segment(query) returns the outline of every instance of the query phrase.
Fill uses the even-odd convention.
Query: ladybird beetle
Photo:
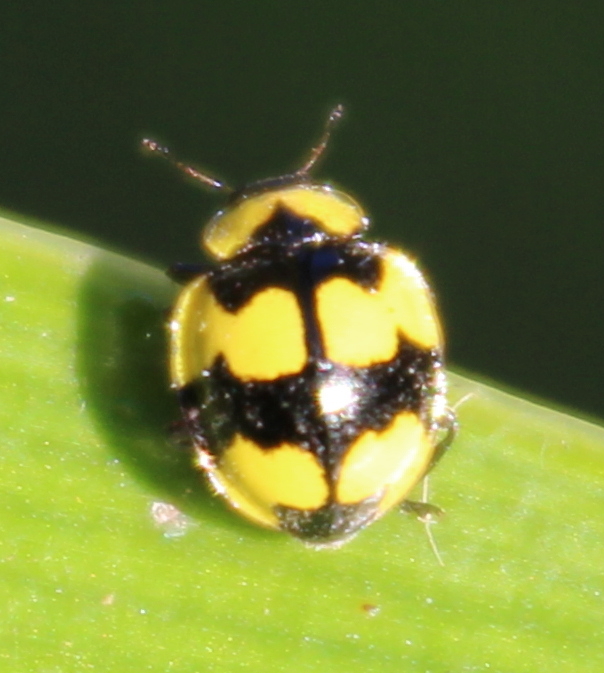
[[[431,291],[414,262],[397,248],[364,239],[369,219],[356,201],[326,184],[312,180],[309,173],[326,147],[332,129],[344,110],[338,105],[330,114],[321,139],[304,165],[293,173],[253,183],[236,190],[190,166],[171,159],[168,150],[149,139],[142,142],[147,149],[169,159],[179,170],[211,187],[230,193],[225,207],[216,213],[202,232],[201,243],[211,263],[173,266],[169,275],[184,285],[170,317],[170,377],[182,410],[182,425],[194,449],[196,465],[205,473],[213,489],[243,516],[265,527],[283,530],[313,546],[338,546],[400,502],[441,457],[455,435],[456,418],[447,405],[441,328]]]

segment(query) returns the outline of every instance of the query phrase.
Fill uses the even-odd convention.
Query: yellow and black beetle
[[[170,361],[172,386],[177,392],[183,416],[182,423],[194,447],[197,465],[205,472],[214,490],[242,515],[263,526],[283,530],[312,545],[340,545],[402,500],[445,451],[455,432],[455,414],[447,407],[442,333],[430,288],[414,263],[398,249],[363,238],[370,220],[352,198],[310,178],[310,171],[326,147],[332,127],[343,111],[340,105],[331,112],[322,138],[303,167],[291,174],[250,184],[236,191],[192,167],[173,161],[180,170],[209,186],[230,192],[229,200],[202,231],[202,246],[211,258],[211,265],[175,265],[170,276],[185,284],[170,317]],[[169,159],[167,149],[148,139],[144,147]]]

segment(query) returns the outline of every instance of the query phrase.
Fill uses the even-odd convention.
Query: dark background
[[[449,359],[456,365],[534,394],[604,417],[603,373],[604,149],[604,3],[539,2],[414,0],[376,3],[324,2],[183,2],[39,2],[3,4],[0,9],[0,207],[61,225],[76,234],[164,267],[176,260],[195,260],[199,226],[221,202],[219,197],[188,185],[162,163],[141,158],[136,143],[147,133],[167,142],[177,153],[235,184],[293,169],[318,137],[327,109],[337,101],[347,105],[347,116],[316,176],[331,179],[355,195],[373,216],[375,236],[396,240],[421,260],[437,289],[450,341]]]

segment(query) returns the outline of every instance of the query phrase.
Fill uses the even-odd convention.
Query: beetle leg
[[[213,267],[209,264],[197,263],[175,263],[168,268],[166,274],[169,278],[178,283],[184,285],[188,283],[192,280],[211,271]]]
[[[168,429],[169,439],[176,447],[184,449],[190,449],[191,441],[191,435],[189,426],[184,418],[171,422]]]
[[[452,443],[456,436],[459,428],[455,411],[451,408],[447,408],[444,415],[438,419],[435,424],[435,432],[441,436],[440,440],[436,443],[433,455],[426,473],[432,470],[444,455]]]

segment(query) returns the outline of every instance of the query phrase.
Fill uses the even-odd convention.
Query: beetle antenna
[[[234,190],[224,182],[198,170],[194,167],[174,159],[171,155],[171,151],[166,147],[151,139],[146,138],[141,141],[143,149],[164,159],[186,176],[190,177],[213,189],[229,193]]]
[[[323,133],[318,144],[312,149],[308,158],[301,168],[295,171],[294,175],[302,176],[307,175],[323,154],[328,144],[333,130],[344,114],[344,106],[338,103],[331,111],[326,121]]]

